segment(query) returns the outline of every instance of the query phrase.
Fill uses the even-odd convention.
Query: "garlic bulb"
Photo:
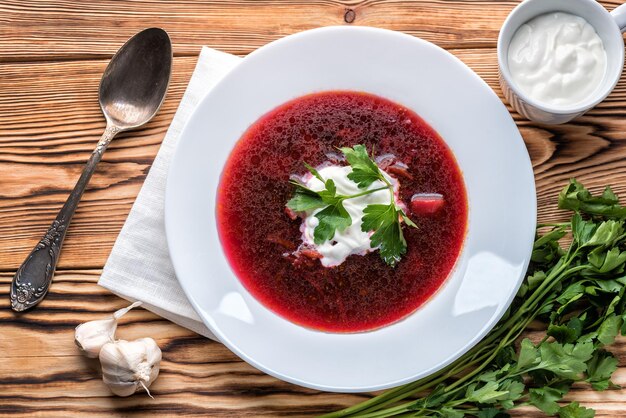
[[[99,320],[95,320],[78,325],[75,330],[75,343],[87,357],[93,358],[97,358],[102,347],[107,343],[113,342],[118,320],[125,314],[133,308],[141,305],[141,302],[138,301],[125,308],[116,311],[110,318]]]
[[[142,338],[134,341],[128,341],[120,340],[106,344],[102,347],[99,357],[102,366],[103,380],[115,395],[126,397],[133,394],[142,386],[152,398],[148,388],[158,375],[160,362],[162,357],[161,351],[152,338]]]

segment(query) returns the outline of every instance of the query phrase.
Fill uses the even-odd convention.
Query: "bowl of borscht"
[[[361,27],[331,27],[311,30],[279,39],[250,54],[213,87],[185,125],[171,165],[166,187],[165,218],[168,245],[178,280],[198,315],[217,338],[248,363],[280,379],[312,388],[343,393],[384,389],[418,379],[446,366],[478,342],[505,312],[520,284],[530,259],[536,220],[536,199],[532,167],[521,136],[504,105],[487,84],[452,54],[419,38],[392,31]]]

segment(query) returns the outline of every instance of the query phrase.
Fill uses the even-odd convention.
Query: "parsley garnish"
[[[294,197],[288,202],[287,207],[297,212],[324,208],[315,214],[319,221],[318,225],[314,231],[314,243],[320,244],[333,238],[336,230],[343,230],[351,225],[352,219],[346,210],[343,205],[343,201],[351,196],[336,195],[336,187],[332,179],[324,180],[315,169],[307,165],[307,167],[312,174],[320,179],[325,184],[325,189],[318,192],[312,190],[297,182],[292,182],[296,187],[296,191]]]
[[[393,186],[370,157],[364,145],[356,145],[352,148],[340,148],[352,168],[352,172],[347,177],[356,183],[359,188],[365,188],[378,180],[386,184],[390,192],[390,203],[386,205],[377,204],[367,206],[364,210],[361,227],[364,232],[375,231],[370,239],[372,249],[379,247],[381,258],[390,266],[395,266],[406,252],[407,246],[401,227],[401,218],[411,227],[417,227],[410,219],[395,203]]]
[[[406,252],[407,245],[402,231],[401,219],[409,226],[417,227],[401,209],[395,203],[393,186],[371,158],[364,145],[356,145],[352,148],[340,148],[353,171],[347,177],[361,189],[365,189],[370,186],[376,181],[381,181],[386,186],[351,195],[339,195],[332,179],[324,179],[316,169],[304,162],[306,169],[324,184],[325,188],[320,191],[315,191],[296,181],[291,181],[296,187],[294,196],[288,202],[287,207],[297,212],[301,212],[320,209],[314,216],[320,221],[314,232],[314,243],[319,244],[333,239],[336,232],[344,230],[352,224],[352,219],[342,204],[344,200],[362,196],[386,189],[390,192],[390,203],[386,205],[377,204],[369,205],[365,208],[361,227],[364,232],[374,231],[369,241],[372,248],[379,248],[381,258],[390,266],[395,266]]]
[[[398,209],[394,203],[387,205],[369,205],[364,209],[364,213],[362,227],[362,231],[375,231],[370,239],[372,248],[379,247],[381,257],[389,266],[395,266],[406,252],[407,244],[402,232],[400,221],[400,217],[406,221],[407,225],[417,227],[402,210]]]

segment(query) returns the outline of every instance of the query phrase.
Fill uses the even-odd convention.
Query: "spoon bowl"
[[[101,108],[108,122],[118,127],[120,131],[132,129],[143,125],[153,117],[162,104],[168,86],[172,63],[172,47],[168,34],[160,28],[150,28],[140,32],[127,41],[118,51],[111,60],[104,73],[99,88],[99,100]]]

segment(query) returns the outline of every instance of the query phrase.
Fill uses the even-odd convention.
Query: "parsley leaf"
[[[515,406],[514,402],[520,399],[523,395],[526,388],[524,383],[520,380],[511,379],[507,379],[500,383],[500,390],[507,391],[507,396],[500,401],[501,406],[506,409],[511,409]]]
[[[609,251],[604,251],[603,247],[598,247],[589,253],[588,258],[589,263],[592,265],[597,272],[602,274],[611,272],[613,270],[623,266],[626,262],[626,251],[622,252],[616,247],[611,248]]]
[[[517,363],[517,370],[522,370],[529,367],[539,363],[540,359],[538,350],[531,341],[526,337],[521,344],[518,362]]]
[[[561,256],[562,251],[557,241],[568,233],[562,228],[557,228],[536,239],[531,257],[531,258],[534,263],[541,264],[549,263]]]
[[[622,207],[619,203],[616,195],[612,192],[611,188],[607,186],[601,196],[594,196],[580,183],[576,179],[571,179],[569,184],[559,195],[558,207],[561,209],[567,209],[575,211],[582,211],[589,214],[621,219],[626,218],[626,208]]]
[[[574,317],[569,320],[567,324],[563,324],[559,325],[555,324],[550,324],[547,331],[547,335],[554,337],[558,342],[565,343],[571,343],[575,342],[580,338],[582,331],[582,323],[578,317]]]
[[[336,205],[340,200],[344,200],[346,198],[343,196],[338,196],[336,192],[336,185],[332,179],[325,180],[325,189],[319,192],[320,196],[325,203],[329,205]]]
[[[288,201],[287,206],[290,209],[296,212],[303,212],[324,207],[326,205],[319,193],[309,189],[298,183],[292,183],[296,185],[295,195]]]
[[[593,234],[589,239],[584,245],[591,246],[607,245],[612,245],[615,240],[623,234],[624,230],[621,222],[616,221],[612,220],[608,220],[601,223],[595,230]]]
[[[576,344],[561,344],[556,342],[545,343],[540,345],[539,349],[541,357],[541,362],[535,367],[545,370],[550,371],[561,377],[571,379],[579,379],[581,374],[587,370],[586,362],[592,357],[594,349],[592,342],[580,342]]]
[[[292,182],[296,187],[294,195],[287,203],[287,207],[297,212],[302,212],[325,207],[329,205],[335,206],[350,196],[337,195],[336,190],[336,185],[332,179],[325,180],[320,177],[321,181],[324,182],[325,189],[319,191],[315,191],[309,188],[304,185],[294,181]]]
[[[432,392],[427,396],[417,400],[410,405],[409,408],[411,410],[422,410],[430,408],[439,406],[447,400],[449,396],[444,393],[445,387],[447,387],[443,384],[439,384],[438,386],[434,388]]]
[[[379,168],[373,160],[369,156],[365,146],[363,145],[356,145],[352,148],[340,148],[341,152],[345,155],[346,159],[352,168],[352,172],[348,174],[348,178],[357,184],[359,188],[365,188],[370,186],[374,181],[381,180],[387,183]]]
[[[622,325],[622,318],[613,314],[606,318],[599,327],[597,340],[605,345],[609,345],[613,343],[615,339],[619,332]]]
[[[590,221],[585,221],[579,213],[575,213],[572,219],[572,232],[576,241],[582,246],[588,242],[596,228],[597,227],[595,223]]]
[[[559,409],[558,413],[560,418],[593,418],[595,415],[595,410],[591,409],[580,406],[578,402],[573,402],[568,405]]]
[[[336,230],[344,230],[352,224],[352,220],[349,214],[343,206],[342,200],[338,200],[336,204],[328,206],[314,215],[319,220],[319,224],[315,227],[314,234],[314,240],[315,244],[320,244],[333,239]]]
[[[559,411],[560,407],[558,403],[569,390],[569,385],[565,387],[551,387],[549,386],[529,389],[530,398],[529,399],[530,403],[542,411],[549,415],[554,415]]]
[[[508,392],[506,391],[499,391],[498,388],[499,386],[497,382],[491,381],[479,388],[477,388],[477,384],[473,384],[469,385],[466,391],[465,395],[468,401],[477,403],[481,404],[485,404],[494,403],[499,400],[507,398]]]
[[[609,387],[614,386],[610,379],[613,372],[617,370],[618,362],[612,353],[602,350],[594,354],[594,356],[587,364],[587,381],[591,383],[593,389],[599,391],[608,389]]]
[[[398,212],[407,225],[416,228],[418,228],[416,224],[409,218],[403,210],[398,210]]]
[[[364,209],[361,228],[363,232],[375,231],[370,240],[372,248],[379,247],[380,254],[383,260],[390,266],[395,266],[406,252],[407,245],[402,232],[399,220],[399,214],[394,204],[385,205],[381,204],[369,205]]]

